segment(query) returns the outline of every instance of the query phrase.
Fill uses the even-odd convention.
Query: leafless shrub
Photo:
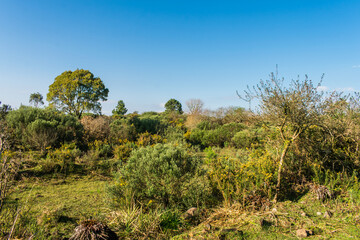
[[[69,240],[117,240],[118,238],[116,234],[109,227],[102,223],[95,220],[85,220],[77,227],[75,229],[73,234]]]
[[[90,116],[84,116],[80,121],[84,128],[85,132],[85,139],[90,142],[95,140],[99,140],[103,141],[109,136],[110,132],[110,120],[108,117],[104,116],[99,116],[95,118],[94,118]]]

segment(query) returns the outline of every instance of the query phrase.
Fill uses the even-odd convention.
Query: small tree
[[[121,116],[125,115],[128,110],[125,106],[124,102],[122,101],[124,100],[119,100],[117,105],[113,111],[112,110],[113,115],[116,115]]]
[[[170,99],[170,100],[166,102],[165,107],[165,112],[167,113],[171,113],[176,112],[174,113],[182,114],[183,112],[181,103],[178,100],[174,99]]]
[[[43,96],[38,92],[36,93],[32,93],[30,96],[29,103],[34,105],[37,109],[38,105],[42,105],[44,104],[43,100]]]
[[[66,71],[56,77],[54,83],[49,86],[49,92],[47,95],[47,99],[50,103],[52,105],[70,114],[75,114],[79,119],[85,111],[92,111],[96,113],[101,113],[101,106],[100,101],[106,101],[108,96],[109,91],[99,77],[95,77],[89,70],[78,69],[74,71]]]
[[[238,96],[244,99],[252,99],[257,98],[260,102],[260,109],[262,114],[269,120],[277,125],[279,135],[283,146],[281,152],[279,160],[277,180],[276,191],[274,201],[277,201],[278,194],[281,186],[281,175],[284,161],[290,148],[296,139],[301,138],[302,135],[310,126],[319,124],[320,106],[322,98],[322,94],[316,90],[318,86],[319,88],[321,81],[318,85],[314,85],[310,79],[306,76],[304,81],[297,80],[293,80],[288,88],[284,86],[284,79],[279,79],[277,74],[271,73],[270,76],[270,80],[265,81],[261,80],[259,84],[251,89],[249,87],[244,96]]]
[[[2,104],[1,106],[1,100],[0,102],[0,120],[6,119],[5,118],[6,116],[12,109],[10,105]]]

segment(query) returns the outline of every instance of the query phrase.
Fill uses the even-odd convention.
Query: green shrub
[[[120,139],[124,140],[125,139],[132,141],[135,141],[137,136],[136,127],[138,124],[137,122],[139,121],[137,117],[126,117],[128,118],[123,118],[114,120],[110,125],[110,137],[113,143],[116,143]]]
[[[34,108],[25,106],[21,106],[19,109],[9,112],[6,117],[7,122],[13,134],[12,134],[16,144],[22,148],[29,149],[35,149],[45,151],[47,147],[60,147],[63,143],[76,141],[79,142],[83,134],[83,128],[79,121],[74,117],[70,115],[66,115],[63,113],[50,108],[43,109],[39,108]]]
[[[94,142],[89,143],[88,147],[89,147],[90,151],[91,150],[99,156],[100,158],[104,158],[111,157],[113,152],[112,146],[108,143],[108,141],[95,140]]]
[[[206,178],[200,167],[201,163],[199,158],[191,155],[184,146],[177,146],[170,144],[158,144],[152,147],[140,148],[134,151],[126,164],[119,172],[116,185],[111,190],[117,201],[124,201],[125,198],[133,198],[137,201],[146,205],[150,202],[158,203],[166,207],[168,206],[187,207],[203,205],[210,192]]]
[[[180,215],[179,211],[173,210],[169,210],[162,213],[162,214],[160,218],[161,222],[160,223],[161,228],[164,230],[170,229],[171,230],[178,230],[183,224],[183,220],[181,217],[181,213]]]
[[[261,142],[264,138],[264,129],[260,129],[262,128],[258,129],[245,129],[236,133],[231,140],[232,143],[235,147],[240,148],[247,148],[259,146]]]
[[[166,129],[164,138],[168,141],[166,142],[184,142],[185,140],[184,136],[185,132],[184,130],[179,127],[173,127],[171,126]]]
[[[77,158],[81,155],[81,151],[76,147],[75,143],[71,143],[73,144],[64,144],[59,148],[48,152],[47,157],[45,163],[49,163],[44,167],[50,168],[49,167],[53,166],[55,168],[52,170],[56,171],[58,166],[60,167],[59,171],[66,174],[73,169],[75,162],[76,158]],[[44,171],[51,172],[51,169],[44,169]],[[49,162],[53,162],[50,165]]]
[[[230,123],[214,128],[211,126],[207,126],[211,123],[205,121],[198,127],[200,128],[194,129],[191,133],[189,140],[194,144],[201,144],[203,147],[216,146],[222,147],[231,142],[232,139],[237,132],[245,128],[244,124],[238,123]]]

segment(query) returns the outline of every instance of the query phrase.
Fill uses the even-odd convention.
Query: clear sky
[[[46,98],[48,88],[56,76],[67,70],[88,69],[103,80],[110,91],[108,101],[103,104],[103,112],[109,114],[119,100],[123,100],[130,111],[162,111],[164,103],[171,98],[177,99],[185,106],[186,100],[193,98],[203,99],[206,107],[212,109],[229,106],[248,106],[236,96],[236,90],[240,91],[268,77],[278,63],[279,74],[287,79],[302,78],[306,74],[316,82],[325,72],[324,88],[351,91],[360,91],[360,0],[273,0],[269,1],[253,0],[222,1],[202,0],[96,0],[0,0],[0,101],[15,108],[19,107],[21,103],[27,105],[30,93],[39,92]]]

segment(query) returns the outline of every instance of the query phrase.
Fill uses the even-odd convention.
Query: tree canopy
[[[31,94],[29,99],[29,103],[34,104],[35,107],[38,107],[39,104],[42,105],[44,104],[43,100],[43,96],[38,92],[37,93],[33,93]]]
[[[101,113],[101,105],[99,101],[106,101],[108,96],[109,91],[99,77],[95,77],[89,70],[78,69],[74,71],[66,71],[56,77],[54,83],[49,86],[49,92],[47,95],[47,99],[50,103],[50,105],[62,110],[67,113],[72,114],[80,118],[83,113],[91,111],[97,113]]]
[[[183,112],[181,103],[177,100],[175,99],[171,99],[167,101],[165,105],[165,112],[169,112],[168,113],[172,112],[176,112],[180,114],[184,113]]]
[[[128,109],[126,108],[124,103],[123,100],[119,100],[117,105],[113,111],[112,110],[113,115],[121,115],[119,116],[126,114],[126,113]]]

